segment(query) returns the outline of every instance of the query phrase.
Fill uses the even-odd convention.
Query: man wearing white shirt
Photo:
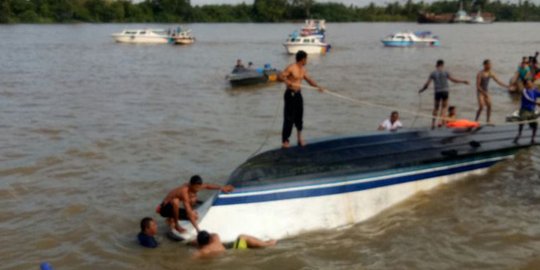
[[[378,130],[395,131],[398,129],[402,128],[402,124],[399,120],[399,114],[397,111],[393,111],[390,116],[390,118],[385,120],[379,125]]]

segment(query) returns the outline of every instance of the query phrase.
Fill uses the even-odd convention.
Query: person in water
[[[278,79],[286,84],[287,88],[284,94],[284,119],[282,133],[282,148],[289,148],[289,138],[292,132],[293,126],[296,126],[298,143],[301,147],[305,145],[302,135],[303,123],[303,100],[301,92],[301,84],[304,79],[313,87],[316,87],[321,93],[325,90],[318,86],[316,82],[309,76],[305,68],[307,61],[307,56],[306,52],[299,50],[296,55],[296,63],[290,65],[278,75]]]
[[[390,118],[385,120],[379,125],[378,130],[395,131],[403,127],[401,122],[399,119],[399,114],[397,111],[393,111],[390,116]]]
[[[433,115],[432,124],[431,128],[434,129],[437,117],[439,116],[439,127],[443,126],[445,122],[446,113],[448,105],[449,94],[449,90],[448,81],[449,80],[455,83],[469,84],[469,81],[465,80],[460,80],[453,77],[444,68],[444,61],[439,59],[436,63],[436,70],[431,73],[423,87],[419,92],[420,93],[424,92],[429,86],[432,80],[434,83],[434,90],[435,90]]]
[[[540,97],[540,93],[537,87],[533,84],[532,80],[527,80],[525,83],[525,88],[522,90],[521,105],[519,113],[520,119],[522,121],[529,121],[537,119],[537,117],[535,113],[536,109],[536,105],[540,105],[537,101]],[[532,130],[531,144],[535,144],[535,138],[537,130],[538,123],[535,121],[529,122],[529,124]],[[517,136],[514,140],[514,143],[518,143],[521,136],[524,124],[520,124]]]
[[[448,109],[448,117],[447,115],[448,121],[455,121],[457,116],[456,109],[456,107],[454,106],[450,106]]]
[[[149,217],[144,217],[140,222],[140,227],[141,231],[139,233],[137,237],[140,244],[141,245],[148,248],[155,248],[159,245],[157,241],[156,241],[154,237],[157,233],[157,225],[155,221],[151,218]]]
[[[490,79],[493,79],[496,83],[505,88],[510,89],[510,86],[503,83],[493,72],[491,63],[489,59],[483,60],[483,69],[478,72],[476,79],[477,96],[478,104],[478,109],[476,114],[475,121],[478,121],[482,112],[484,107],[486,107],[486,121],[489,125],[490,122],[491,110],[491,99],[488,91],[488,87]]]
[[[175,229],[180,232],[184,232],[186,230],[177,224],[179,220],[189,220],[195,229],[199,232],[199,228],[197,224],[198,218],[197,212],[193,209],[197,203],[197,193],[202,190],[219,190],[226,193],[233,191],[235,189],[230,185],[222,186],[211,184],[205,184],[200,176],[195,175],[191,177],[190,182],[185,184],[170,191],[156,210],[161,216],[167,218],[167,223],[171,229]]]
[[[221,242],[219,235],[214,233],[210,233],[206,231],[200,231],[197,236],[197,250],[193,257],[198,258],[213,256],[218,255],[222,253],[226,250],[226,246]],[[239,250],[255,248],[260,248],[274,246],[277,242],[276,240],[272,240],[264,241],[252,236],[241,234],[237,239],[230,248]]]

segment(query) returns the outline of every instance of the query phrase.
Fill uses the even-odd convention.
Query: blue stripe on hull
[[[498,162],[498,160],[491,160],[485,162],[440,170],[411,175],[403,176],[368,182],[364,182],[348,185],[318,188],[302,190],[279,192],[267,194],[240,196],[242,197],[217,197],[213,204],[214,205],[227,205],[253,203],[280,200],[331,195],[343,193],[347,193],[371,189],[427,179],[431,178],[445,176],[465,172],[480,169],[487,168]]]

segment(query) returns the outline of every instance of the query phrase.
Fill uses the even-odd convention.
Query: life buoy
[[[465,119],[457,119],[459,120],[455,120],[447,122],[446,127],[451,128],[475,128],[480,127],[480,124],[478,122],[472,121]]]

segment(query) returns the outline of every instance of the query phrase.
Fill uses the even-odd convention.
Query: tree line
[[[62,23],[85,22],[97,23],[126,22],[161,22],[165,23],[188,22],[278,22],[302,20],[306,18],[323,19],[334,22],[350,22],[365,21],[369,22],[384,21],[415,21],[419,12],[455,13],[459,7],[459,0],[447,0],[428,3],[409,0],[403,4],[398,1],[381,6],[373,3],[367,6],[360,7],[338,3],[318,2],[314,0],[254,0],[252,4],[223,5],[214,5],[192,6],[189,0],[146,0],[138,2],[133,2],[129,0],[0,0],[0,23]],[[524,0],[517,3],[483,0],[469,0],[463,1],[466,9],[470,12],[481,8],[482,12],[489,12],[494,14],[498,21],[540,21],[540,6],[530,1]]]

